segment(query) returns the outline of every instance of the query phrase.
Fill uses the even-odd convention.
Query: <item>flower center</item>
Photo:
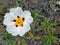
[[[14,20],[13,20],[15,23],[16,27],[21,26],[23,26],[24,20],[24,18],[17,16],[18,17]]]

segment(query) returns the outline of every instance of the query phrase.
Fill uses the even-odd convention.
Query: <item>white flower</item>
[[[24,12],[21,7],[16,7],[18,8],[13,8],[9,9],[9,13],[7,13],[5,14],[3,24],[7,25],[6,26],[6,29],[8,33],[12,34],[14,36],[18,36],[16,35],[22,36],[27,32],[30,30],[30,25],[33,21],[33,17],[31,16],[31,12],[26,10]]]
[[[60,1],[56,1],[58,2],[56,3],[60,5]]]

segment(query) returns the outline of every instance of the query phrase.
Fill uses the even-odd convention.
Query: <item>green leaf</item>
[[[19,7],[19,4],[17,0],[16,3],[16,7]]]
[[[24,45],[25,43],[24,42],[24,38],[22,37],[20,37],[21,41],[21,44],[19,45]]]

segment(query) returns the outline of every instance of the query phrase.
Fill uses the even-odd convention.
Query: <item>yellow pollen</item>
[[[16,20],[15,23],[15,25],[19,26],[23,26],[24,21],[23,18],[19,17],[18,19],[18,17],[14,20]]]

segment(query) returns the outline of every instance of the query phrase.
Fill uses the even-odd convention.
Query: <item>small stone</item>
[[[3,40],[6,40],[6,37],[2,37]]]

